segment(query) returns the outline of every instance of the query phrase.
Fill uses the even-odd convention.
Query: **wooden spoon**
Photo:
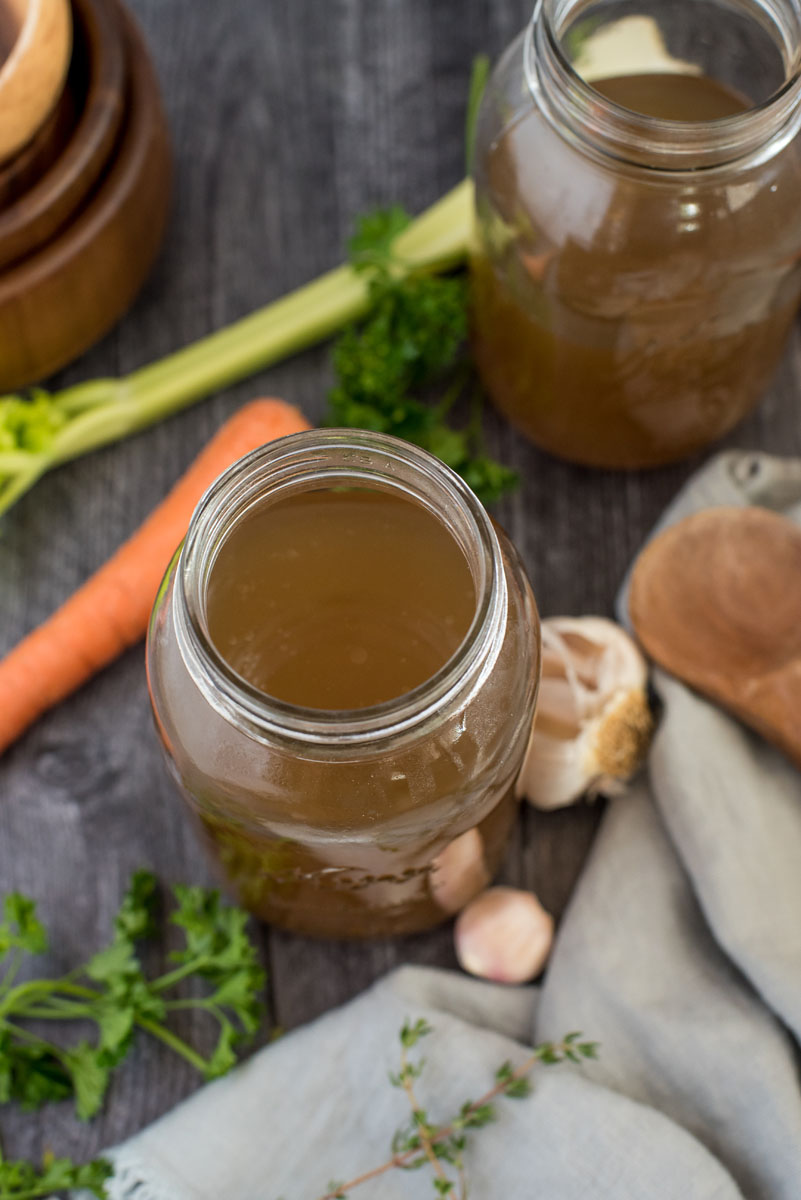
[[[755,507],[709,509],[680,521],[652,539],[637,559],[631,579],[629,609],[634,629],[645,650],[658,664],[737,715],[801,766],[801,528],[783,516]]]
[[[30,141],[51,112],[63,88],[71,52],[71,12],[69,0],[0,0],[0,164],[12,157]]]
[[[27,0],[4,0],[0,5],[0,64],[4,63],[18,38],[24,18]]]

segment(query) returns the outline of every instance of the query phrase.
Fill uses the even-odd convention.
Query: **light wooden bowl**
[[[156,77],[143,40],[134,22],[114,0],[102,0],[121,15],[130,74],[129,105],[119,145],[102,182],[83,209],[54,240],[27,259],[0,274],[0,393],[12,391],[45,377],[81,353],[113,325],[132,302],[149,271],[163,235],[168,208],[170,164],[169,140]]]
[[[0,163],[10,158],[25,146],[37,132],[54,107],[63,87],[70,59],[71,43],[71,13],[69,0],[0,0],[0,24],[6,44],[14,38],[0,69]]]
[[[123,30],[119,5],[109,0],[73,0],[75,34],[73,58],[68,85],[79,116],[73,133],[63,150],[31,187],[0,212],[0,269],[21,260],[53,238],[75,213],[90,193],[108,164],[120,132],[126,103],[127,71]]]

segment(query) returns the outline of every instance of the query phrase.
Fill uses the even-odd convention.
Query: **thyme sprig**
[[[412,1061],[408,1054],[422,1039],[432,1033],[432,1027],[421,1018],[413,1024],[406,1022],[400,1032],[400,1070],[390,1076],[390,1082],[405,1092],[411,1108],[411,1120],[394,1134],[391,1146],[392,1154],[385,1162],[345,1182],[330,1182],[327,1190],[318,1200],[346,1200],[355,1189],[395,1169],[410,1170],[430,1166],[434,1191],[437,1196],[448,1196],[455,1200],[467,1200],[468,1190],[464,1156],[469,1133],[482,1128],[496,1119],[495,1101],[502,1096],[508,1099],[523,1099],[533,1091],[529,1077],[536,1064],[553,1065],[567,1061],[576,1063],[597,1057],[598,1043],[583,1040],[581,1032],[569,1032],[560,1042],[544,1042],[534,1046],[527,1057],[517,1067],[507,1060],[496,1071],[493,1086],[478,1099],[465,1101],[456,1115],[443,1125],[435,1125],[417,1099],[415,1084],[423,1072],[425,1060]]]

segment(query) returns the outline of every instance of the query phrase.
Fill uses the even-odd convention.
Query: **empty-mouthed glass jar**
[[[801,59],[801,12],[795,0],[539,0],[529,29],[506,51],[489,82],[479,115],[475,163],[479,239],[473,260],[474,338],[480,372],[495,403],[534,443],[559,456],[594,466],[648,467],[687,455],[727,432],[749,411],[766,387],[782,352],[801,294]]]
[[[314,431],[279,440],[246,457],[221,477],[200,503],[154,608],[148,641],[148,674],[154,713],[171,772],[230,883],[246,906],[266,920],[303,933],[348,937],[413,931],[440,922],[483,887],[498,867],[515,812],[514,785],[529,736],[539,676],[539,624],[531,591],[512,546],[464,483],[433,456],[394,438],[353,431]],[[441,629],[429,614],[425,575],[436,584],[436,565],[469,581],[464,634],[439,667],[404,693],[362,705],[358,672],[382,646],[395,663],[420,623],[428,649],[452,635],[454,622],[446,610]],[[382,610],[371,599],[370,570],[390,571],[393,546],[380,531],[396,500],[412,521],[402,569],[388,583],[392,607],[392,628],[382,629]],[[274,622],[270,587],[255,602],[257,628],[228,639],[226,620],[251,605],[262,558],[270,562],[278,615]],[[252,682],[278,667],[284,696],[356,696],[345,709],[290,702]],[[359,543],[349,526],[328,531],[328,513],[345,504],[379,541]],[[295,655],[307,650],[313,626],[322,677],[296,667]],[[320,595],[295,583],[324,561]],[[259,541],[259,523],[279,542]],[[429,534],[441,540],[432,558]],[[379,525],[370,525],[372,508],[379,510]],[[318,524],[305,525],[310,506]]]

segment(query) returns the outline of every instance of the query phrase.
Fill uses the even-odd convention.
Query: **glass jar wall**
[[[514,785],[530,732],[539,672],[539,628],[534,600],[514,550],[463,482],[429,454],[392,438],[353,431],[314,432],[283,439],[248,457],[223,476],[202,501],[154,608],[148,644],[148,670],[153,708],[170,769],[207,842],[243,903],[260,917],[302,933],[348,937],[407,932],[440,922],[483,887],[498,867],[515,812]],[[386,492],[421,506],[446,530],[467,562],[475,596],[466,637],[438,671],[407,693],[377,704],[346,710],[301,707],[266,694],[233,669],[209,634],[210,582],[237,530],[252,512],[303,493],[341,495],[343,489],[365,496]]]
[[[790,0],[540,0],[529,30],[511,46],[492,75],[479,114],[475,159],[478,235],[473,261],[474,339],[480,371],[492,399],[523,433],[550,453],[585,464],[612,467],[649,467],[687,455],[724,434],[750,410],[770,380],[796,312],[801,290],[800,9]]]

